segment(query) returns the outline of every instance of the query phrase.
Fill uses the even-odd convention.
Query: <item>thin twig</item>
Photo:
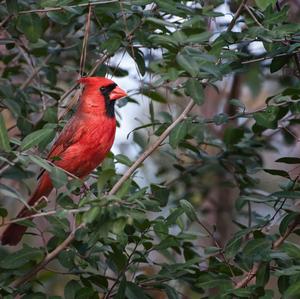
[[[235,276],[232,268],[223,251],[223,249],[219,242],[218,241],[215,237],[214,235],[206,226],[197,216],[196,218],[196,222],[206,231],[213,241],[215,245],[220,251],[219,253],[223,259],[224,262],[227,266],[233,277]]]
[[[241,14],[242,11],[247,2],[247,0],[243,0],[239,7],[238,8],[233,18],[227,28],[227,32],[230,32],[233,28],[236,23],[237,20]]]
[[[83,76],[84,74],[86,58],[87,54],[87,50],[89,34],[91,21],[92,5],[89,5],[89,8],[87,17],[86,24],[83,41],[82,46],[82,50],[80,58],[80,75]]]
[[[67,8],[85,7],[90,5],[93,6],[112,3],[119,2],[119,0],[106,0],[102,1],[96,1],[92,2],[82,3],[75,5],[66,6],[62,7],[51,7],[43,9],[39,9],[27,10],[18,12],[18,14],[22,14],[37,13],[46,13],[52,11],[61,11],[66,9]]]
[[[261,263],[256,263],[249,272],[247,272],[245,277],[235,285],[235,289],[242,288],[246,287],[252,280],[256,275],[260,267]],[[285,241],[298,225],[300,219],[297,217],[294,221],[289,227],[286,232],[273,243],[272,249],[277,249]]]
[[[140,241],[137,241],[131,253],[128,257],[126,265],[123,270],[123,271],[120,272],[117,278],[109,290],[106,294],[104,298],[104,299],[108,299],[113,291],[113,290],[115,287],[119,282],[121,278],[125,273],[128,268],[132,262],[131,263],[131,259],[134,254],[135,253],[137,248],[140,243]]]
[[[259,27],[264,28],[264,26],[258,21],[256,17],[248,6],[249,5],[246,5],[244,6],[247,11],[251,17],[254,21]]]
[[[1,21],[0,26],[1,27],[3,27],[6,22],[10,19],[11,15],[8,16]]]
[[[87,75],[87,76],[91,76],[95,73],[99,66],[105,62],[110,56],[108,54],[104,54],[96,63],[95,65],[92,69]],[[79,83],[77,82],[71,86],[60,98],[58,101],[59,102],[61,102],[75,90],[79,85]]]
[[[0,227],[6,226],[11,224],[13,223],[17,223],[26,220],[31,219],[48,216],[54,215],[60,212],[64,212],[70,214],[75,214],[85,212],[89,210],[90,209],[90,205],[86,207],[79,208],[75,209],[63,210],[57,211],[59,210],[54,210],[43,212],[39,212],[39,213],[28,216],[25,217],[12,219],[3,223],[0,224]]]
[[[168,136],[174,127],[183,120],[193,107],[195,102],[191,99],[190,101],[184,110],[177,118],[163,133],[152,146],[141,155],[136,161],[124,174],[120,179],[114,186],[109,193],[110,196],[116,193],[122,185],[133,173],[143,162],[146,158],[150,156]],[[11,287],[16,288],[22,285],[30,280],[41,270],[58,255],[61,251],[65,250],[68,245],[74,240],[76,231],[84,226],[86,224],[81,224],[73,230],[63,243],[62,243],[45,257],[42,261],[23,277],[16,280],[11,284]]]
[[[40,71],[48,62],[51,58],[53,54],[51,53],[46,57],[42,63],[42,64],[35,68],[29,77],[24,82],[20,87],[19,90],[23,90],[27,87]]]

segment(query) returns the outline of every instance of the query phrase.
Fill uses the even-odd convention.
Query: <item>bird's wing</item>
[[[53,145],[47,157],[48,160],[53,160],[53,158],[58,157],[68,148],[79,141],[84,134],[86,130],[86,127],[84,126],[79,118],[72,118],[69,122],[64,128],[56,141]]]

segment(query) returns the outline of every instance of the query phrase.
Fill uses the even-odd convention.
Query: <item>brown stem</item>
[[[129,168],[115,185],[109,193],[110,196],[116,193],[122,185],[133,173],[143,162],[146,158],[152,154],[167,137],[175,126],[183,120],[194,106],[193,100],[190,101],[184,110],[177,118],[162,134],[156,141],[153,145],[140,156],[133,165]],[[47,255],[42,261],[23,277],[16,280],[11,284],[11,287],[16,288],[22,285],[30,280],[50,262],[61,252],[66,249],[69,244],[74,240],[76,231],[84,226],[86,224],[81,224],[73,230],[65,240],[60,245]]]
[[[251,270],[248,273],[247,272],[245,277],[235,285],[235,289],[246,287],[252,280],[256,275],[260,267],[261,263],[258,263],[253,266]],[[288,228],[285,233],[274,242],[272,247],[273,249],[277,249],[289,236],[299,224],[300,219],[298,216],[294,221]]]
[[[16,288],[22,285],[28,281],[33,277],[41,270],[51,261],[55,258],[56,258],[58,254],[68,247],[70,243],[74,240],[76,231],[85,226],[83,225],[85,224],[81,224],[71,232],[67,238],[58,246],[51,252],[48,254],[46,256],[41,262],[30,271],[22,277],[21,277],[14,281],[11,285],[11,287]]]
[[[89,6],[89,5],[93,6],[110,3],[119,2],[119,0],[108,0],[104,1],[96,1],[92,2],[88,1],[87,3],[82,3],[75,5],[66,6],[67,8],[84,7]],[[18,12],[18,14],[22,14],[37,13],[46,13],[50,11],[60,11],[65,9],[65,7],[48,7],[50,8],[41,9],[37,9],[22,11]]]
[[[251,17],[254,21],[259,27],[263,28],[263,25],[258,21],[256,17],[248,6],[249,5],[245,5],[245,8]]]
[[[120,188],[134,172],[144,161],[145,159],[151,155],[168,136],[175,126],[181,122],[187,115],[190,112],[194,105],[194,101],[190,99],[190,101],[184,110],[177,118],[160,136],[134,163],[123,175],[118,182],[114,185],[112,189],[110,190],[109,195],[112,195],[116,193]]]
[[[80,59],[80,74],[81,76],[84,75],[85,66],[87,51],[88,42],[90,27],[91,21],[92,5],[89,5],[89,9],[88,11],[86,23],[84,35],[82,46],[82,49]]]
[[[247,0],[243,0],[239,7],[238,8],[233,18],[227,28],[227,32],[230,32],[233,28],[236,23],[237,20],[241,14],[242,11],[247,2]]]

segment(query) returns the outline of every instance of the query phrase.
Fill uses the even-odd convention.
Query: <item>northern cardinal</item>
[[[114,111],[115,100],[125,97],[127,94],[111,80],[101,77],[86,77],[80,79],[79,82],[84,84],[84,90],[79,103],[78,109],[65,126],[61,133],[49,152],[47,159],[56,165],[80,178],[84,178],[103,161],[105,157],[110,150],[114,140],[116,128],[116,121]],[[45,171],[41,176],[37,187],[27,203],[32,207],[44,196],[48,196],[53,188],[49,174]],[[8,226],[2,235],[1,240],[3,245],[17,245],[28,227],[13,223]],[[24,207],[16,217],[19,218],[33,215],[35,212]]]

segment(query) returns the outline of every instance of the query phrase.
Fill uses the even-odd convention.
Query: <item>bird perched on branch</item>
[[[114,140],[116,128],[116,122],[114,110],[115,101],[128,95],[111,80],[101,77],[86,77],[80,79],[79,82],[85,85],[77,110],[71,119],[67,123],[49,152],[47,159],[57,166],[78,177],[83,178],[93,171],[104,159],[107,154],[110,150]],[[48,196],[53,188],[49,173],[43,172],[39,180],[38,185],[28,202],[28,206],[33,206],[40,201],[43,196]],[[6,229],[1,236],[2,245],[17,245],[28,227],[15,223],[11,223]],[[34,210],[24,207],[17,216],[17,219],[35,214]]]

